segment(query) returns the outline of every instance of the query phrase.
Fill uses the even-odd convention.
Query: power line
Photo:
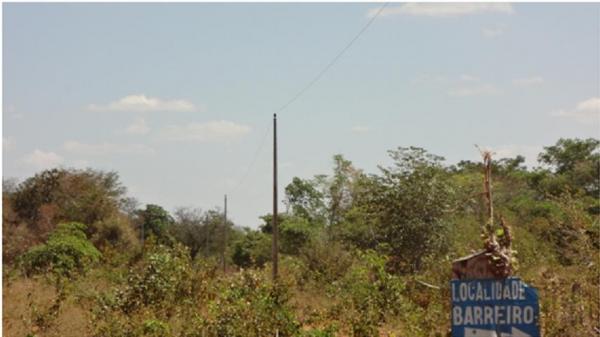
[[[318,74],[290,99],[278,109],[276,110],[276,114],[281,112],[291,105],[323,77],[326,72],[336,64],[339,60],[367,30],[382,12],[389,3],[385,2],[379,9],[362,28],[332,59]],[[228,192],[231,193],[239,188],[248,176],[264,146],[267,134],[268,135],[272,125],[269,123],[257,150],[256,150],[250,163],[240,181]]]
[[[346,52],[371,25],[389,3],[385,2],[376,13],[367,23],[344,47],[312,80],[299,91],[289,100],[276,111],[276,113],[280,113],[299,98],[315,84]]]
[[[244,182],[248,176],[255,163],[258,158],[259,154],[261,153],[270,130],[272,126],[270,122],[264,133],[257,149],[254,153],[249,165],[248,165],[246,170],[241,178],[235,186],[229,190],[229,194],[230,194],[237,190]]]

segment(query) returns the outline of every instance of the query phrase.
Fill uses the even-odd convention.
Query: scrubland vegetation
[[[466,161],[447,166],[442,158],[415,147],[389,150],[393,164],[368,175],[340,155],[333,156],[333,173],[293,179],[285,188],[286,212],[279,214],[281,250],[279,283],[271,282],[271,213],[263,216],[258,229],[242,228],[231,222],[223,227],[221,210],[178,209],[171,214],[158,205],[140,205],[127,194],[116,173],[91,170],[57,169],[44,171],[19,183],[5,179],[3,189],[3,332],[5,336],[300,336],[309,337],[350,336],[447,336],[449,330],[451,261],[481,248],[480,231],[486,220],[482,197],[482,164]],[[600,331],[599,285],[600,213],[600,142],[595,139],[562,139],[539,154],[539,168],[525,168],[522,156],[494,161],[493,184],[495,210],[512,228],[518,265],[516,274],[540,291],[542,335],[549,337],[594,336]],[[225,236],[227,271],[223,271],[220,260]]]

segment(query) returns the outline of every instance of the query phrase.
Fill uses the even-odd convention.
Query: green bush
[[[138,268],[132,268],[129,274],[126,288],[117,290],[116,297],[117,307],[127,314],[143,306],[156,306],[164,308],[165,305],[176,306],[189,299],[191,295],[193,278],[189,250],[181,244],[177,244],[172,248],[162,245],[152,246],[146,257]]]
[[[347,309],[345,314],[348,315],[353,336],[372,336],[377,334],[379,324],[384,321],[386,314],[398,314],[404,306],[402,292],[405,288],[404,282],[397,276],[387,273],[385,267],[388,258],[373,251],[367,251],[359,254],[359,260],[353,264],[346,274],[340,281],[338,290],[344,299],[344,304]]]
[[[353,256],[343,244],[338,241],[332,240],[324,236],[320,236],[312,240],[301,250],[300,257],[304,264],[310,272],[310,276],[315,280],[327,284],[339,279],[344,275],[353,262]]]
[[[233,246],[232,260],[237,266],[245,268],[253,266],[262,266],[267,262],[271,260],[271,236],[258,231],[248,230],[246,234],[240,239],[235,242]]]
[[[153,238],[147,244],[146,253],[136,265],[130,268],[125,284],[111,292],[105,292],[98,295],[97,300],[97,305],[91,309],[94,330],[93,335],[97,337],[111,336],[175,336],[177,327],[173,325],[172,318],[176,317],[185,321],[189,316],[189,312],[195,299],[194,292],[195,279],[189,251],[186,247],[177,243],[173,247],[157,244]],[[205,289],[203,285],[199,284],[199,290]]]
[[[338,330],[336,326],[329,326],[323,329],[312,329],[305,331],[302,333],[302,337],[335,337]]]
[[[280,226],[281,248],[281,253],[295,255],[299,253],[302,248],[313,238],[316,229],[306,219],[298,217],[292,217],[285,220]]]
[[[85,233],[86,225],[76,222],[59,224],[49,237],[46,243],[33,247],[21,257],[21,265],[26,275],[38,274],[50,272],[56,275],[61,276],[72,277],[85,272],[89,266],[100,259],[101,253],[88,241]]]
[[[144,336],[155,336],[160,337],[168,335],[170,331],[170,328],[168,324],[162,321],[158,320],[151,319],[143,322],[142,328]]]
[[[274,336],[296,336],[299,332],[299,325],[287,303],[289,299],[289,295],[287,287],[281,284],[274,286],[270,285],[266,279],[256,272],[250,271],[244,271],[233,276],[231,280],[223,285],[219,292],[219,296],[212,302],[209,308],[209,317],[207,321],[208,336],[229,337],[251,337]]]
[[[138,249],[140,244],[139,239],[134,230],[130,221],[126,216],[118,215],[97,222],[91,225],[90,232],[92,232],[91,239],[95,246],[102,250],[110,249],[114,248],[120,251],[134,251]]]

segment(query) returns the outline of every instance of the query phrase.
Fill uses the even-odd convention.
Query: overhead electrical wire
[[[281,113],[297,100],[315,84],[332,68],[360,37],[361,35],[365,33],[372,24],[380,15],[390,2],[385,2],[362,28],[326,65],[326,66],[319,71],[315,77],[314,77],[282,106],[275,111],[275,114]],[[244,182],[248,176],[264,146],[268,134],[271,129],[272,125],[269,119],[269,124],[263,136],[258,148],[255,152],[251,161],[242,177],[234,187],[229,190],[229,193],[237,190]]]
[[[335,56],[319,73],[289,100],[278,109],[275,113],[279,113],[284,110],[299,98],[315,84],[319,81],[324,74],[345,54],[360,37],[371,25],[375,20],[382,12],[389,3],[385,2],[379,9],[363,27]]]

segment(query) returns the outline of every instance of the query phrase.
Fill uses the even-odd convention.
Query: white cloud
[[[150,129],[147,125],[145,120],[142,118],[137,118],[131,125],[127,127],[126,132],[126,133],[130,134],[141,135],[147,134],[150,130]]]
[[[41,150],[37,149],[31,153],[23,157],[23,162],[36,168],[37,169],[45,169],[55,167],[63,163],[64,161],[63,157],[62,157],[57,154],[53,152],[45,152]]]
[[[66,141],[63,146],[64,150],[70,153],[81,155],[101,156],[114,154],[123,155],[130,154],[147,155],[154,154],[154,149],[142,144],[117,144],[104,142],[99,144],[88,144],[75,141]]]
[[[544,83],[544,79],[542,77],[538,76],[534,76],[530,77],[527,77],[515,79],[512,81],[514,86],[520,86],[522,87],[527,86],[531,86],[540,85]]]
[[[448,93],[450,96],[459,97],[477,96],[486,95],[493,95],[501,92],[494,86],[490,84],[481,84],[483,85],[470,86],[454,88],[449,90]]]
[[[428,74],[422,74],[412,80],[413,83],[420,84],[440,84],[448,82],[448,78],[447,77],[442,75]]]
[[[493,13],[512,14],[514,11],[510,3],[406,3],[399,6],[384,8],[380,15],[381,16],[408,15],[413,16],[444,17],[454,17],[486,13]],[[379,7],[368,10],[367,17],[373,17],[379,11]]]
[[[15,145],[15,141],[13,137],[3,137],[2,140],[2,146],[4,153],[13,149]]]
[[[168,126],[163,131],[163,135],[166,139],[176,141],[189,141],[212,142],[219,142],[236,140],[248,134],[252,129],[248,126],[229,121],[221,120],[219,121],[211,121],[204,123],[191,123],[186,125],[174,126]]]
[[[489,27],[485,27],[482,29],[482,33],[484,37],[490,38],[494,38],[504,34],[506,26],[502,25],[497,25],[495,26]]]
[[[162,111],[189,112],[198,110],[192,103],[185,100],[178,99],[176,100],[163,100],[158,98],[148,97],[143,94],[136,94],[134,95],[130,95],[104,105],[92,104],[88,105],[88,109],[94,111],[126,111],[139,112]]]
[[[467,74],[461,74],[459,78],[461,80],[459,81],[468,82],[475,82],[479,81],[479,79],[478,77]]]
[[[574,109],[568,110],[561,110],[552,114],[556,116],[568,118],[572,118],[581,123],[585,124],[596,125],[600,125],[600,97],[593,97],[586,100],[579,102]]]
[[[369,127],[357,125],[357,126],[352,127],[351,130],[353,133],[362,134],[366,133],[370,131],[370,129]]]

